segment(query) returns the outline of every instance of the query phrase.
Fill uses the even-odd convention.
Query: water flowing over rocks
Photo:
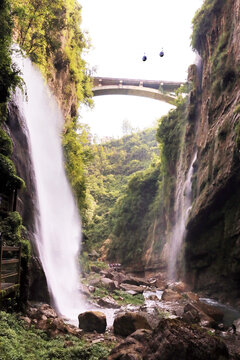
[[[239,360],[237,353],[240,348],[240,337],[233,325],[223,325],[223,309],[200,301],[198,295],[190,291],[188,286],[184,282],[168,283],[160,273],[158,277],[140,278],[137,285],[130,285],[126,279],[135,278],[129,282],[135,282],[136,277],[120,271],[110,270],[96,272],[97,279],[95,291],[97,295],[99,290],[98,286],[102,286],[101,278],[114,279],[118,278],[118,286],[121,290],[122,297],[130,292],[128,289],[123,290],[122,285],[139,287],[143,290],[144,304],[140,305],[119,305],[117,300],[113,298],[119,290],[108,290],[109,294],[101,298],[95,297],[94,292],[88,296],[89,304],[97,302],[100,311],[111,311],[114,319],[113,323],[107,323],[105,334],[112,333],[117,344],[109,356],[108,360],[121,359],[140,359],[144,360],[164,358],[169,359],[187,359],[191,360],[206,359],[221,360],[226,359]],[[90,273],[90,283],[94,274]],[[156,285],[161,285],[161,292]],[[91,332],[95,333],[92,327]]]

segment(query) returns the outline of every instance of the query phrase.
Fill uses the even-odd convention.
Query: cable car
[[[142,58],[142,61],[146,61],[147,60],[147,56],[144,54]]]
[[[164,55],[164,53],[162,49],[159,54],[160,57],[163,57]]]

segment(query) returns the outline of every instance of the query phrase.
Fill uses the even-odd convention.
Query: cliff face
[[[240,106],[240,0],[230,0],[226,1],[216,1],[208,16],[209,24],[204,32],[198,31],[199,35],[195,44],[202,58],[203,66],[201,89],[201,93],[196,99],[199,109],[196,127],[196,136],[194,141],[197,145],[198,151],[194,180],[194,201],[188,224],[188,230],[186,242],[186,278],[196,290],[206,290],[211,295],[218,295],[231,298],[240,296],[238,284],[240,277],[240,204],[239,200],[240,192]],[[200,22],[200,28],[204,26]]]
[[[192,83],[192,89],[190,93],[183,139],[176,165],[175,184],[167,196],[165,190],[165,196],[168,206],[162,214],[152,222],[145,245],[145,249],[142,261],[146,270],[155,269],[166,269],[169,258],[170,240],[173,227],[175,221],[174,214],[173,196],[176,189],[178,168],[186,176],[194,150],[197,150],[197,159],[194,164],[194,173],[192,179],[192,190],[193,204],[187,223],[187,231],[182,258],[182,264],[178,264],[178,272],[194,289],[225,300],[238,301],[240,294],[239,285],[240,273],[240,126],[240,0],[230,0],[226,2],[221,0],[210,1],[206,0],[203,6],[194,19],[193,45],[201,56],[201,61],[196,65],[191,66],[189,70],[189,79]]]

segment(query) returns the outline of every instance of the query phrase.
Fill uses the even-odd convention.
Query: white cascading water
[[[177,261],[181,251],[182,246],[186,231],[186,222],[190,211],[192,206],[192,185],[193,165],[196,160],[197,156],[197,152],[195,152],[187,174],[186,180],[182,173],[178,177],[176,193],[175,210],[175,225],[173,229],[171,237],[169,257],[168,268],[168,278],[173,281],[177,280]],[[182,164],[180,163],[179,170],[181,173],[182,169]],[[182,156],[180,161],[182,162]]]
[[[36,241],[44,271],[47,279],[48,287],[54,306],[60,314],[70,319],[74,319],[84,308],[79,289],[80,275],[78,261],[81,239],[81,225],[76,205],[65,173],[61,140],[61,132],[64,121],[60,110],[54,98],[51,94],[40,73],[32,64],[30,60],[17,58],[17,62],[22,72],[27,90],[27,101],[23,100],[22,96],[18,96],[18,101],[25,117],[29,132],[33,163],[35,174],[39,212],[38,219],[36,219],[37,227]]]

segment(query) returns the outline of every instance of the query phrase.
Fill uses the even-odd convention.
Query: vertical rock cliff
[[[235,0],[219,1],[206,1],[194,20],[193,46],[197,49],[202,58],[202,67],[201,92],[194,101],[199,108],[196,124],[195,142],[198,149],[198,154],[194,177],[194,201],[187,228],[186,249],[185,257],[186,263],[186,278],[196,290],[203,290],[211,295],[227,298],[236,298],[240,296],[239,284],[240,276],[240,204],[239,200],[240,192],[240,74],[240,0]]]
[[[147,234],[142,260],[144,270],[159,269],[165,270],[169,259],[169,245],[172,231],[175,221],[175,212],[174,207],[176,203],[177,173],[187,174],[193,153],[196,149],[197,153],[192,180],[192,208],[188,216],[186,238],[180,256],[182,263],[178,263],[178,273],[195,289],[211,296],[215,296],[223,300],[238,301],[240,294],[239,286],[240,274],[240,124],[240,0],[206,0],[195,16],[193,23],[192,45],[200,55],[198,63],[189,67],[189,81],[191,88],[186,109],[175,119],[177,123],[181,117],[186,116],[182,123],[181,141],[177,144],[178,157],[165,156],[161,182],[165,181],[165,185],[161,187],[162,197],[158,192],[159,206],[159,216],[155,215]],[[173,115],[169,115],[167,123],[163,118],[158,134],[161,138],[163,149],[168,150],[175,140],[170,136],[175,131],[173,125],[170,133],[166,128],[171,126]]]

